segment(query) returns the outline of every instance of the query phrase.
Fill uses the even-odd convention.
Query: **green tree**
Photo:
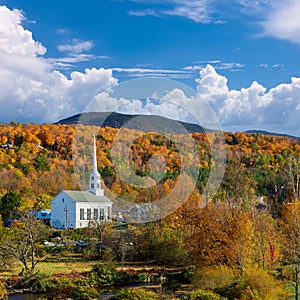
[[[50,166],[46,155],[43,153],[39,153],[34,160],[33,164],[35,168],[38,172],[43,172],[48,171],[50,170]]]
[[[14,217],[18,211],[19,208],[21,204],[21,195],[13,191],[10,191],[7,193],[1,198],[0,203],[0,211],[2,218],[3,222],[7,221],[10,218]]]

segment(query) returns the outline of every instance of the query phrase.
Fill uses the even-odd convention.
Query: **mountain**
[[[153,115],[131,115],[112,112],[89,112],[87,113],[78,114],[61,120],[55,123],[58,124],[76,124],[91,125],[105,127],[107,126],[115,128],[119,128],[123,127],[131,129],[138,129],[147,132],[151,131],[160,132],[166,132],[170,133],[183,134],[189,132],[197,132],[204,133],[205,131],[203,127],[199,125],[174,120],[159,116]]]
[[[286,134],[282,134],[271,132],[260,130],[248,130],[244,132],[247,134],[260,134],[272,136],[282,136],[287,137],[293,139],[300,139],[300,137],[295,136]]]
[[[138,129],[147,132],[151,131],[160,132],[166,132],[170,133],[183,134],[187,131],[191,133],[195,132],[204,133],[210,131],[212,131],[199,125],[185,122],[177,121],[164,117],[153,115],[132,115],[113,112],[88,112],[74,115],[56,122],[55,124],[76,124],[91,125],[103,127],[110,126],[108,127],[119,128],[123,127],[131,129]],[[243,132],[247,134],[258,134],[278,136],[285,136],[294,139],[300,139],[299,137],[285,134],[281,134],[260,130],[248,130]]]

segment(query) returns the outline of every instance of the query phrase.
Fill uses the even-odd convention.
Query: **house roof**
[[[88,191],[73,191],[65,190],[61,192],[63,192],[67,194],[70,197],[76,202],[93,202],[112,203],[112,201],[105,196],[97,196],[92,193]]]

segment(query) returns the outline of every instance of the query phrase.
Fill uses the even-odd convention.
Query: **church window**
[[[91,180],[94,180],[94,176],[91,176]]]
[[[62,202],[64,203],[64,198],[62,198]]]
[[[104,220],[104,210],[102,207],[100,210],[100,219],[99,217],[100,221],[102,221]]]
[[[85,219],[84,216],[84,210],[82,207],[80,210],[80,220],[84,220]]]
[[[110,218],[111,212],[111,208],[109,207],[107,207],[107,215],[108,221]]]
[[[97,187],[98,190],[100,188],[100,184],[98,182]]]
[[[92,183],[91,186],[92,189],[94,189],[94,183]]]
[[[87,210],[87,220],[91,220],[91,210],[89,207]]]
[[[95,208],[94,211],[94,220],[98,220],[98,209]]]

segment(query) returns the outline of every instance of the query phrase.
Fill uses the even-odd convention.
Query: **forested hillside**
[[[0,125],[0,172],[1,176],[0,193],[3,197],[8,191],[13,191],[21,195],[22,201],[22,208],[49,208],[49,199],[64,189],[78,189],[78,179],[74,174],[74,162],[89,165],[91,161],[91,152],[87,145],[87,149],[78,148],[78,142],[74,143],[73,137],[76,133],[76,140],[85,140],[89,132],[97,132],[98,164],[99,170],[106,186],[116,194],[134,201],[141,202],[155,201],[163,193],[167,193],[176,184],[176,180],[180,172],[181,165],[179,152],[175,143],[162,135],[152,133],[140,134],[131,146],[132,167],[137,175],[146,176],[151,173],[153,180],[157,180],[154,170],[150,170],[149,159],[152,155],[161,154],[166,158],[166,165],[164,177],[159,183],[150,189],[141,189],[132,187],[123,182],[117,175],[114,169],[110,150],[115,136],[119,130],[115,128],[99,128],[91,126],[55,125],[45,124],[41,125],[12,123],[7,125]],[[224,200],[233,197],[247,199],[253,201],[264,195],[264,200],[270,204],[273,211],[278,212],[281,204],[290,201],[298,195],[298,183],[292,180],[297,178],[300,146],[299,140],[281,136],[271,136],[260,134],[248,134],[238,133],[224,133],[225,137],[227,157],[227,165],[223,183],[215,197]],[[197,195],[203,191],[210,169],[213,164],[207,135],[200,133],[190,134],[196,144],[200,159],[198,167],[194,165],[193,161],[187,162],[186,166],[199,173],[197,187],[193,195]],[[126,136],[134,135],[134,130],[126,129]],[[72,150],[76,152],[76,157],[72,157]]]

